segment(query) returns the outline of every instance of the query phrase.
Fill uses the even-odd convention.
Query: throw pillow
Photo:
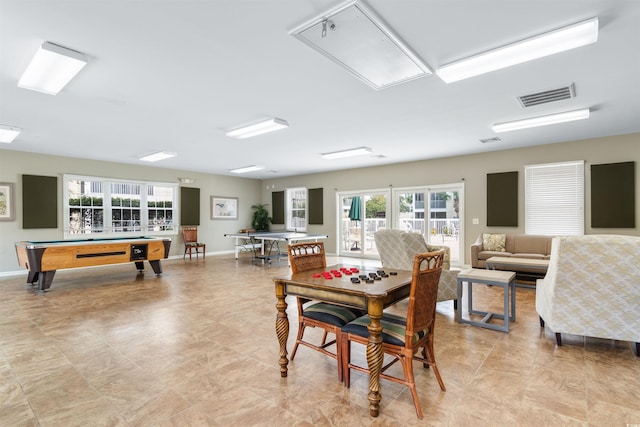
[[[483,250],[492,251],[505,252],[506,234],[483,234]]]

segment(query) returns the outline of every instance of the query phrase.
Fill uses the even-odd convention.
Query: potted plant
[[[254,209],[252,220],[252,227],[257,231],[269,231],[269,225],[272,220],[267,209],[266,208],[267,204],[256,204],[251,206],[252,209]]]

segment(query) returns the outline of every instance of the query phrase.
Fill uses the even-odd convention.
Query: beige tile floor
[[[164,274],[157,278],[148,267],[145,275],[137,275],[132,265],[58,271],[50,291],[41,295],[24,283],[25,276],[0,278],[0,426],[368,426],[440,425],[445,426],[528,426],[557,425],[623,426],[640,423],[640,359],[633,356],[629,343],[564,335],[564,346],[556,348],[552,332],[540,328],[534,305],[535,290],[517,288],[517,319],[508,334],[455,323],[451,301],[438,304],[435,341],[437,361],[448,391],[441,392],[432,373],[416,366],[416,379],[425,419],[417,420],[408,389],[383,380],[380,417],[368,417],[368,377],[352,372],[352,388],[346,389],[338,382],[335,361],[304,347],[300,349],[286,379],[280,379],[274,322],[276,309],[272,276],[289,273],[286,262],[262,266],[245,257],[236,262],[230,254],[197,260],[164,260]],[[477,286],[474,292],[474,306],[498,311],[502,300],[500,288]],[[297,327],[294,304],[290,304],[291,343]],[[362,350],[354,348],[354,360],[364,361]],[[346,260],[329,257],[329,263]],[[404,302],[396,310],[407,309]]]

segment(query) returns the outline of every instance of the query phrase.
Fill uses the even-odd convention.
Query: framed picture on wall
[[[211,219],[238,219],[238,197],[231,197],[211,196]]]
[[[14,184],[12,183],[0,182],[0,221],[13,221],[15,209],[14,208]]]

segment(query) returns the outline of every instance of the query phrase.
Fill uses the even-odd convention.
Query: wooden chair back
[[[184,226],[182,227],[182,231],[183,239],[185,244],[190,243],[197,243],[198,241],[198,230],[196,226]]]
[[[293,274],[317,268],[326,268],[326,256],[323,242],[311,242],[307,243],[299,243],[288,245],[288,253],[291,269]]]
[[[438,290],[438,285],[444,259],[445,251],[441,251],[417,254],[414,259],[414,264],[412,274],[412,282],[409,299],[407,318],[405,344],[407,348],[412,348],[413,338],[415,333],[428,329],[432,333],[433,326],[435,322],[436,306]]]

